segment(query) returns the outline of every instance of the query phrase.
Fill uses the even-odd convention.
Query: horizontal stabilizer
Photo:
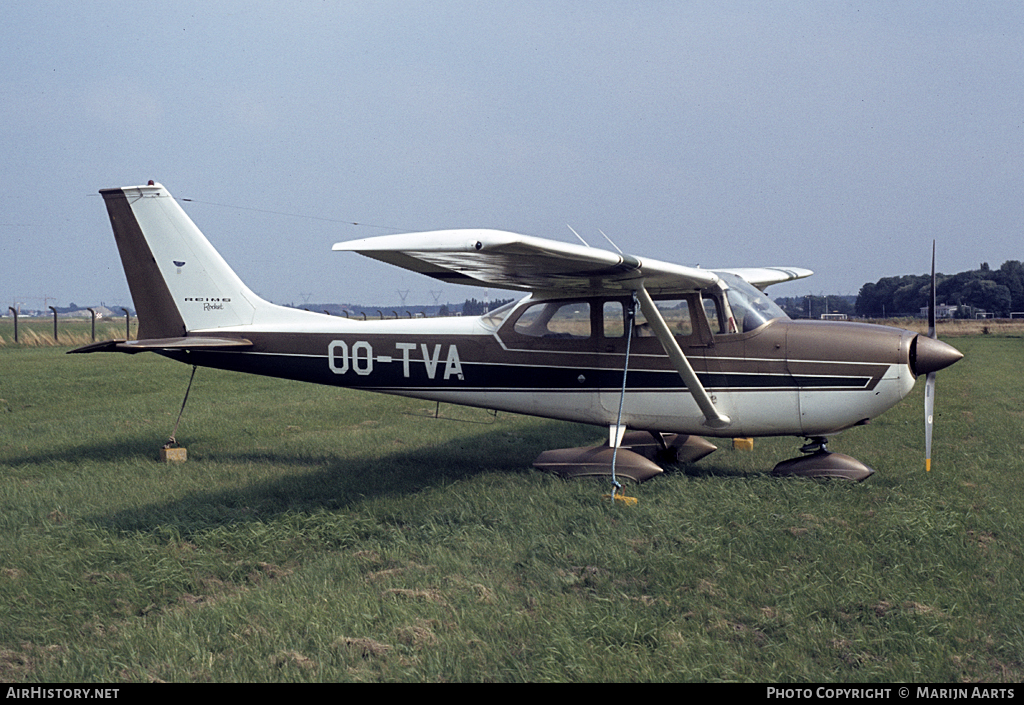
[[[161,338],[130,341],[122,340],[113,340],[94,343],[68,352],[75,353],[108,352],[135,353],[149,351],[203,349],[236,349],[252,347],[252,342],[243,338],[180,337],[175,338]]]

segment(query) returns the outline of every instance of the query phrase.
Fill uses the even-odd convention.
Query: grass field
[[[13,346],[5,330],[0,366],[0,681],[26,682],[285,681],[493,681],[1012,682],[1024,680],[1024,576],[1023,339],[1012,335],[975,335],[953,340],[966,359],[939,375],[933,471],[923,472],[922,388],[885,416],[833,439],[830,448],[859,458],[879,471],[865,483],[773,479],[766,474],[776,462],[795,454],[799,439],[758,439],[751,453],[729,448],[628,491],[638,506],[610,505],[605,481],[565,481],[533,471],[529,464],[541,450],[600,442],[602,429],[442,405],[438,420],[433,404],[200,369],[177,438],[188,448],[189,462],[168,466],[155,460],[178,415],[190,370],[152,354],[67,356],[64,347]]]

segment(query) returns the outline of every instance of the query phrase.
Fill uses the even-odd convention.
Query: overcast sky
[[[885,276],[928,271],[932,238],[938,241],[938,270],[950,273],[1024,256],[1024,2],[781,2],[439,2],[124,2],[4,2],[0,127],[4,155],[0,163],[0,298],[4,306],[126,304],[130,299],[99,189],[158,180],[168,188],[251,289],[276,303],[341,302],[393,305],[406,290],[408,303],[459,302],[483,291],[448,285],[331,248],[333,242],[396,232],[483,226],[574,242],[569,224],[594,246],[607,247],[599,229],[632,254],[705,267],[785,265],[815,269],[813,278],[769,289],[773,295],[856,294],[863,283]]]

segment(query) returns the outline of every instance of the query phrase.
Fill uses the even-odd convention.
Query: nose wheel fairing
[[[874,474],[874,470],[848,455],[827,451],[827,438],[821,437],[812,439],[800,449],[804,455],[781,462],[776,465],[771,474],[777,477],[802,477],[820,479],[842,479],[861,482]]]

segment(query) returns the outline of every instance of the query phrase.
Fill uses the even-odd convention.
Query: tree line
[[[1010,259],[994,270],[985,262],[979,268],[950,275],[936,273],[936,303],[957,306],[954,317],[973,318],[977,313],[985,312],[1001,318],[1008,317],[1010,313],[1024,311],[1024,263]],[[855,309],[857,315],[870,318],[915,315],[929,304],[930,274],[886,277],[862,286],[856,300]]]
[[[481,315],[489,311],[499,307],[514,300],[513,298],[505,299],[499,299],[491,301],[479,301],[473,298],[464,301],[461,308],[462,315],[467,316]],[[445,311],[439,315],[448,315],[447,311],[447,307],[443,307]]]

